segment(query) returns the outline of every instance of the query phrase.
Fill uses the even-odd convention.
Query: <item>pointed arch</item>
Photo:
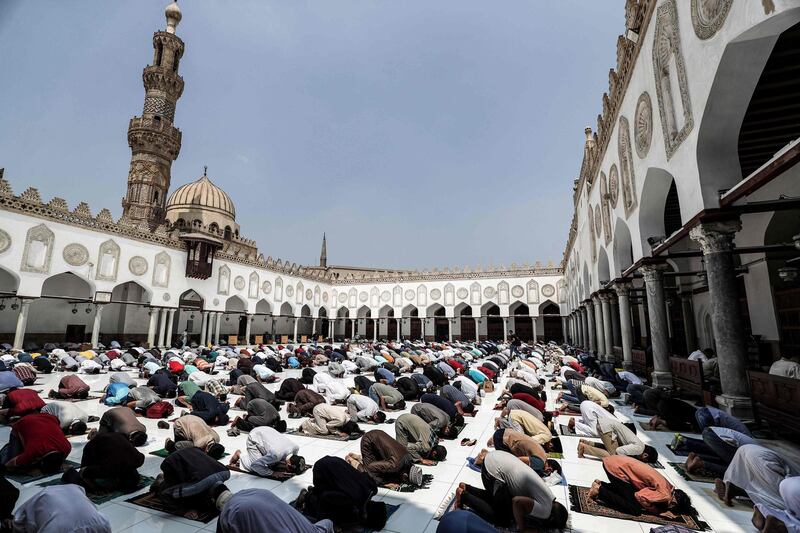
[[[241,313],[246,312],[247,308],[247,304],[242,297],[237,295],[233,295],[228,298],[225,302],[225,311],[228,312]]]
[[[272,313],[272,307],[268,300],[262,298],[256,303],[255,313],[264,315]]]

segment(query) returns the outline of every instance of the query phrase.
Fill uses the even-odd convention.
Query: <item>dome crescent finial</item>
[[[174,1],[166,7],[165,12],[165,16],[167,21],[167,25],[166,32],[174,34],[176,29],[182,18],[182,14],[176,0],[172,0]]]

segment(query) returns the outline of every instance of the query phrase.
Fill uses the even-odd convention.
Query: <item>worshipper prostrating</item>
[[[336,528],[347,528],[361,526],[374,530],[381,530],[385,526],[387,518],[386,503],[371,500],[377,493],[377,484],[366,472],[360,472],[341,458],[330,456],[326,456],[316,462],[313,468],[313,486],[300,492],[295,506],[300,511],[316,520],[330,519]]]
[[[493,447],[497,450],[506,451],[517,457],[520,461],[529,466],[543,478],[555,471],[561,474],[562,470],[561,465],[553,459],[548,458],[547,453],[541,445],[532,438],[511,428],[502,428],[496,430],[492,437],[487,443],[488,447]],[[480,466],[490,451],[483,449],[476,458],[475,465]]]
[[[372,430],[362,436],[360,446],[361,455],[350,453],[347,457],[348,462],[361,468],[372,477],[378,485],[388,487],[393,489],[404,483],[411,483],[421,487],[423,480],[422,468],[414,464],[414,459],[405,447],[382,430]]]
[[[5,424],[11,419],[19,417],[23,417],[28,414],[38,412],[45,404],[37,392],[31,389],[16,389],[8,392],[5,399],[5,404],[6,408],[0,410],[0,423]]]
[[[143,446],[147,441],[146,427],[139,421],[133,411],[126,407],[114,407],[104,413],[100,420],[100,424],[98,429],[89,431],[88,438],[91,440],[96,434],[107,433],[120,433],[126,436],[135,447]]]
[[[462,510],[454,510],[444,515],[437,526],[436,533],[498,533],[498,530],[473,512]]]
[[[357,423],[352,422],[346,407],[339,406],[335,406],[323,403],[315,406],[312,412],[312,418],[304,421],[300,427],[300,431],[309,435],[324,435],[337,434],[343,437],[359,432]]]
[[[368,396],[357,394],[351,394],[347,399],[346,403],[352,422],[369,422],[378,424],[383,423],[386,419],[385,413],[379,410],[379,406],[373,399]]]
[[[315,524],[310,522],[305,516],[282,500],[272,492],[264,489],[246,489],[235,493],[224,506],[219,517],[217,529],[220,533],[251,533],[255,532],[264,533],[333,533],[333,523],[329,520],[323,520]]]
[[[193,446],[203,450],[215,459],[221,458],[225,452],[225,448],[220,442],[220,435],[200,418],[194,415],[186,414],[175,420],[173,429],[174,433],[174,441],[168,438],[165,443],[165,449],[169,452]]]
[[[227,413],[229,409],[228,403],[221,402],[214,396],[204,391],[196,391],[191,398],[191,413],[201,418],[208,424],[212,426],[219,425],[226,425],[229,421]]]
[[[722,479],[715,480],[715,490],[719,498],[730,506],[734,497],[738,495],[745,495],[756,504],[762,504],[772,508],[779,509],[783,508],[783,501],[779,492],[779,486],[784,479],[800,475],[800,466],[788,460],[776,452],[765,447],[755,444],[747,444],[738,448]]]
[[[292,402],[287,405],[287,410],[289,418],[299,418],[305,416],[310,416],[315,406],[320,404],[325,403],[325,398],[320,394],[313,390],[304,388],[296,393]]]
[[[143,465],[145,456],[137,450],[126,436],[120,433],[99,433],[85,445],[82,455],[80,470],[72,469],[67,470],[62,477],[63,483],[73,483],[81,486],[91,493],[118,489],[127,492],[135,490],[138,485],[139,477],[138,469]]]
[[[88,397],[90,389],[89,385],[87,384],[76,375],[68,375],[61,378],[58,385],[57,390],[49,390],[48,397],[56,399],[83,399]]]
[[[395,387],[381,383],[376,383],[371,385],[368,392],[369,397],[373,399],[383,410],[401,410],[405,408],[405,401],[402,394]]]
[[[411,409],[411,413],[425,420],[438,435],[444,438],[448,438],[456,434],[459,428],[465,424],[462,416],[458,415],[452,419],[447,413],[432,404],[426,403],[416,403]]]
[[[581,439],[577,449],[578,457],[582,458],[586,455],[602,458],[611,455],[623,455],[632,457],[647,463],[655,463],[658,459],[658,453],[652,446],[644,444],[629,427],[618,420],[607,418],[599,418],[596,423],[597,432],[603,444]]]
[[[732,460],[738,448],[746,444],[758,444],[752,437],[732,429],[720,427],[706,427],[702,433],[702,440],[677,434],[672,444],[673,451],[682,450],[689,452],[685,466],[688,472],[695,472],[699,470],[705,470],[711,472],[718,477],[722,477],[725,471]]]
[[[692,506],[688,495],[680,489],[676,489],[667,479],[652,467],[632,457],[621,455],[611,455],[602,459],[603,467],[610,482],[595,480],[589,492],[588,496],[608,507],[624,513],[637,516],[646,513],[658,515],[669,512],[677,514],[696,515],[696,511]]]
[[[303,457],[297,454],[300,446],[272,427],[260,426],[253,429],[248,436],[244,452],[237,450],[231,458],[229,464],[262,477],[269,477],[276,471],[293,473],[305,471],[305,461]]]
[[[800,533],[800,476],[785,478],[779,485],[779,493],[784,504],[782,508],[771,507],[762,503],[756,504],[752,520],[753,525],[762,533]]]
[[[167,457],[160,465],[162,471],[151,486],[151,492],[155,492],[164,503],[176,512],[190,519],[196,518],[202,510],[214,507],[221,510],[232,494],[224,483],[230,478],[230,470],[198,448],[192,446],[178,450]]]
[[[502,451],[494,451],[487,454],[481,467],[482,489],[461,483],[456,492],[454,505],[456,509],[468,507],[486,520],[498,526],[507,526],[513,521],[519,531],[526,531],[526,521],[534,521],[541,529],[554,529],[563,530],[566,525],[568,513],[565,507],[556,501],[548,485],[531,468],[520,468],[520,461],[512,454]]]
[[[100,513],[87,497],[84,488],[73,484],[44,487],[21,505],[14,514],[13,531],[23,533],[71,533],[75,532],[96,533],[111,533],[112,529],[108,519]]]
[[[9,442],[0,450],[0,463],[9,471],[28,471],[37,468],[47,475],[57,472],[72,449],[71,445],[62,432],[58,419],[50,414],[42,413],[34,413],[26,416],[13,424],[9,438]]]
[[[425,420],[414,414],[403,414],[395,421],[396,440],[407,449],[415,461],[428,465],[434,465],[439,461],[445,460],[447,453],[446,448],[438,444],[438,437]]]
[[[80,435],[86,432],[87,426],[89,419],[88,414],[73,403],[57,401],[46,404],[41,410],[42,413],[46,413],[56,417],[59,421],[60,426],[65,434],[76,435]],[[98,419],[94,418],[95,422]]]
[[[252,431],[255,427],[266,426],[276,428],[279,432],[285,432],[287,426],[286,421],[281,420],[279,412],[272,404],[261,398],[256,398],[248,402],[246,414],[235,418],[231,425],[242,431]]]

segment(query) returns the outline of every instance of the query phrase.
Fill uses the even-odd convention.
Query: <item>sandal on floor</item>
[[[477,440],[475,439],[466,439],[466,438],[462,440],[461,445],[464,446],[474,446],[477,442]]]

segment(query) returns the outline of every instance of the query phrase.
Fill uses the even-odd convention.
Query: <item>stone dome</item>
[[[211,182],[205,173],[201,178],[194,182],[181,186],[170,195],[166,207],[167,211],[178,209],[206,209],[218,212],[235,220],[236,213],[234,205],[230,197],[220,188]]]

